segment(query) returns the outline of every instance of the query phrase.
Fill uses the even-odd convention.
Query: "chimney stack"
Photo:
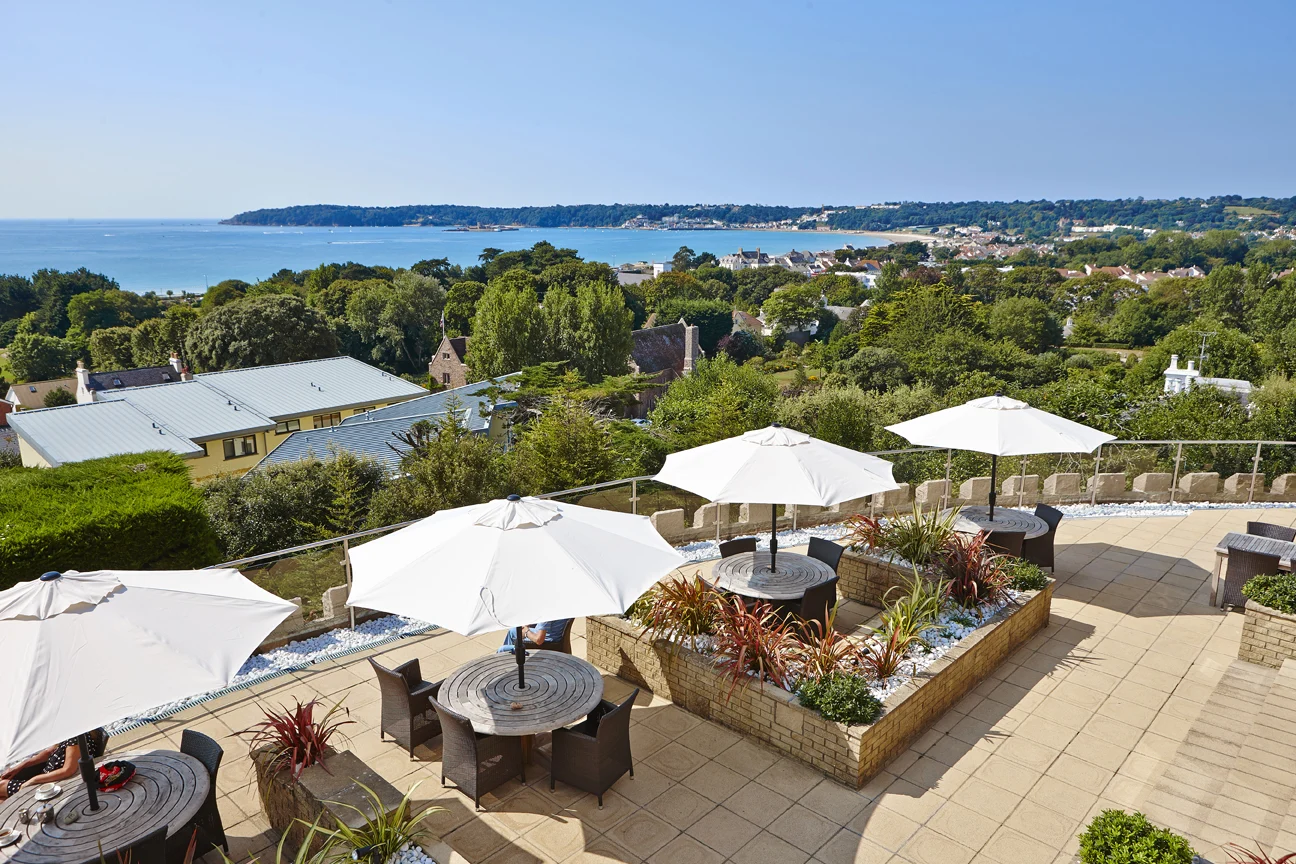
[[[696,365],[703,355],[700,343],[699,326],[689,325],[681,319],[681,323],[685,323],[685,337],[683,375],[690,375],[694,370]]]
[[[79,404],[89,403],[94,401],[94,396],[93,392],[90,388],[89,371],[85,366],[84,361],[78,360],[75,372],[77,381],[76,392],[76,399]]]
[[[169,362],[171,366],[176,373],[182,373],[182,365],[178,353],[174,351],[171,352]]]
[[[1166,371],[1178,371],[1178,354],[1172,354],[1171,356],[1169,369]]]

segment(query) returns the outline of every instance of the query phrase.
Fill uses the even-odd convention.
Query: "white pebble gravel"
[[[436,864],[435,860],[428,855],[422,848],[415,844],[407,844],[401,847],[397,854],[388,859],[387,864]]]

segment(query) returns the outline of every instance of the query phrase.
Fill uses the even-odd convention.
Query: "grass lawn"
[[[1273,216],[1280,215],[1275,212],[1249,206],[1237,205],[1229,205],[1224,208],[1226,212],[1239,216],[1257,216],[1268,215]]]
[[[779,372],[771,373],[771,375],[778,383],[781,388],[785,389],[793,386],[797,370],[793,369]],[[820,368],[809,368],[805,370],[808,377],[822,379],[826,374],[827,370]]]

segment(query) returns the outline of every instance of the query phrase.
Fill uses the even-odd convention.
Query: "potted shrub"
[[[1129,813],[1122,810],[1109,809],[1094,818],[1080,837],[1079,858],[1082,864],[1193,864],[1194,850],[1185,838],[1170,831],[1153,825],[1141,812]]]

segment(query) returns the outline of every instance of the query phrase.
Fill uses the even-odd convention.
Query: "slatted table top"
[[[1296,543],[1289,542],[1267,537],[1236,532],[1230,532],[1217,544],[1216,552],[1227,555],[1230,549],[1274,556],[1281,558],[1281,568],[1291,570],[1296,556]]]
[[[802,598],[808,589],[834,578],[835,571],[823,561],[800,554],[780,551],[777,556],[777,571],[771,571],[769,551],[765,550],[752,553],[741,553],[723,559],[715,564],[709,581],[717,589],[750,598],[770,600],[793,600]]]
[[[972,506],[961,508],[953,529],[961,533],[978,533],[982,531],[1025,531],[1025,539],[1033,539],[1047,534],[1049,529],[1046,522],[1032,513],[1007,507],[996,506],[994,520],[989,519],[989,507]],[[945,510],[946,515],[951,511]]]
[[[100,861],[100,848],[106,854],[140,839],[164,824],[169,827],[168,836],[173,836],[192,820],[207,797],[210,782],[207,771],[199,760],[175,751],[158,750],[113,756],[113,760],[131,761],[136,767],[136,774],[120,791],[98,794],[99,810],[90,811],[87,791],[80,775],[61,781],[62,794],[53,801],[55,820],[42,826],[34,821],[24,826],[18,821],[18,809],[36,807],[35,787],[28,787],[0,804],[0,827],[18,830],[26,836],[15,845],[0,849],[0,862],[18,864],[82,864]]]
[[[452,710],[470,719],[475,731],[488,734],[520,736],[550,731],[582,719],[598,705],[603,696],[603,681],[597,669],[584,660],[557,651],[528,651],[525,665],[525,688],[518,688],[516,659],[513,654],[494,654],[464,664],[447,677],[439,692],[439,700]]]

